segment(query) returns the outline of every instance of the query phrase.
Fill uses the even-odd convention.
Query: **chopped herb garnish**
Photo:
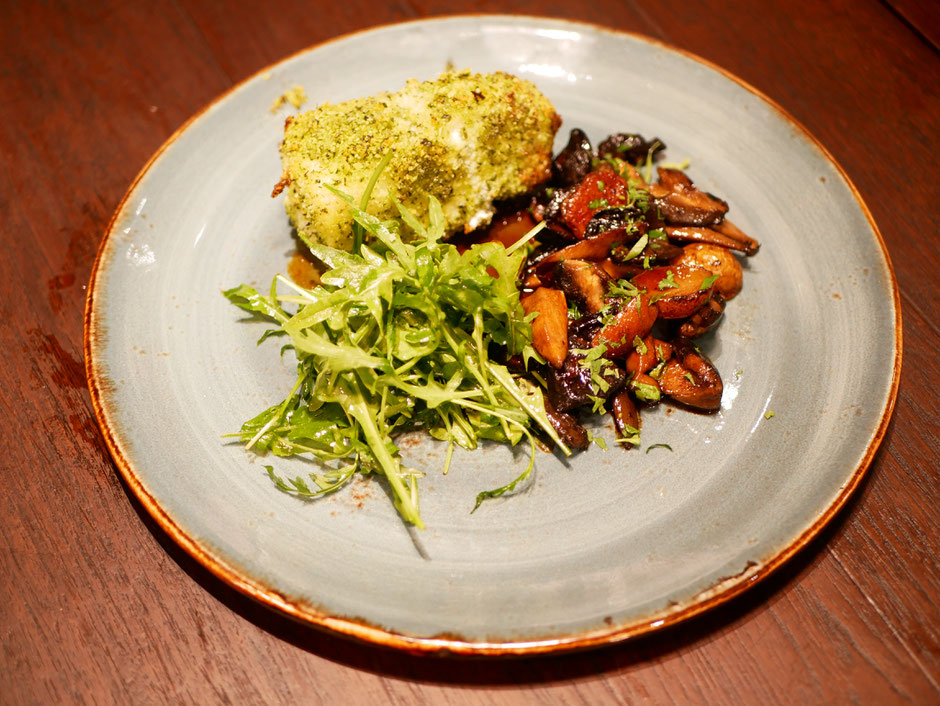
[[[609,294],[616,297],[625,297],[629,298],[637,296],[646,291],[638,289],[631,281],[624,279],[619,279],[610,285]]]
[[[674,275],[672,270],[667,270],[666,276],[659,282],[658,287],[661,290],[665,290],[674,289],[678,286],[674,279]]]
[[[610,361],[603,357],[608,349],[607,344],[602,342],[596,346],[586,350],[580,349],[571,349],[572,353],[583,356],[579,361],[579,365],[590,373],[592,382],[599,392],[605,393],[609,390],[610,384],[604,376],[617,373]]]
[[[604,192],[606,187],[605,182],[601,180],[597,180],[597,189],[602,192]]]
[[[715,282],[719,277],[719,275],[712,275],[705,278],[699,290],[706,290],[710,288]]]
[[[673,451],[672,447],[668,444],[664,443],[656,443],[651,445],[646,449],[645,453],[649,453],[650,450],[657,448],[666,448],[671,452]]]
[[[658,386],[653,384],[641,382],[634,380],[629,385],[638,399],[644,402],[651,403],[659,402],[661,398],[661,392]]]
[[[616,443],[625,444],[629,444],[635,446],[639,446],[641,442],[640,437],[640,433],[638,429],[630,425],[624,425],[623,430],[623,435],[616,439]]]
[[[691,162],[688,157],[680,162],[662,162],[660,166],[667,169],[674,169],[683,171],[689,168]]]
[[[588,203],[588,207],[591,209],[601,209],[608,208],[609,205],[607,199],[602,198],[593,200]]]
[[[633,346],[637,353],[641,355],[645,355],[648,349],[644,341],[638,335],[633,338]]]
[[[604,397],[588,395],[588,399],[592,401],[593,405],[592,409],[592,413],[598,414],[602,414],[606,411],[605,406],[606,401]]]
[[[608,448],[605,440],[602,437],[594,435],[587,429],[588,443],[593,443],[603,450],[607,452]]]
[[[643,234],[631,248],[628,252],[622,259],[625,262],[635,258],[641,254],[646,247],[648,242],[648,238],[647,234]]]
[[[652,180],[652,166],[654,153],[661,144],[658,140],[655,140],[647,151],[644,170],[644,180],[649,184]]]

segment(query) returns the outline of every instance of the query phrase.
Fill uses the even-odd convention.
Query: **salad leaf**
[[[269,476],[280,490],[309,499],[338,489],[357,472],[385,475],[396,507],[404,521],[423,528],[418,497],[419,472],[403,466],[395,436],[419,428],[448,443],[447,465],[454,444],[471,450],[484,438],[514,445],[527,438],[533,450],[524,473],[505,486],[479,494],[474,510],[485,500],[512,492],[533,471],[536,431],[548,436],[565,455],[570,453],[549,422],[539,386],[513,374],[498,360],[517,354],[532,358],[531,329],[520,304],[517,280],[526,255],[525,247],[508,249],[498,243],[475,244],[462,253],[444,239],[444,219],[439,201],[430,196],[428,224],[424,224],[398,203],[402,220],[382,221],[366,212],[367,197],[357,205],[355,198],[329,187],[348,204],[360,237],[352,253],[307,241],[311,253],[328,267],[316,289],[307,290],[278,275],[266,297],[245,284],[222,293],[236,306],[273,322],[277,326],[264,336],[287,335],[298,360],[298,379],[284,401],[247,420],[236,435],[250,450],[282,456],[310,454],[328,467],[323,473],[310,473],[312,485],[302,478],[283,479],[270,468]],[[334,469],[327,464],[346,463]]]

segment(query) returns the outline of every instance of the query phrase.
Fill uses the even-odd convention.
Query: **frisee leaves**
[[[514,444],[528,439],[532,454],[524,472],[506,486],[479,493],[474,510],[485,500],[509,493],[530,476],[534,465],[534,430],[547,434],[565,454],[571,453],[548,422],[540,389],[488,357],[493,345],[512,355],[534,356],[530,328],[518,299],[517,278],[526,254],[525,247],[505,248],[497,242],[474,245],[462,253],[444,240],[444,221],[439,201],[430,197],[428,224],[421,223],[400,203],[401,220],[382,221],[366,211],[369,189],[358,204],[353,197],[329,186],[336,195],[348,203],[356,225],[355,251],[350,253],[305,240],[310,252],[328,267],[320,286],[308,291],[278,275],[265,295],[244,284],[223,293],[233,304],[275,325],[261,338],[288,335],[298,360],[298,379],[284,400],[244,423],[236,435],[250,450],[284,457],[310,453],[325,465],[324,472],[310,474],[310,480],[280,478],[271,467],[267,472],[278,489],[308,499],[337,490],[357,472],[383,474],[388,480],[396,507],[404,521],[424,528],[419,508],[418,481],[420,473],[404,467],[394,437],[406,430],[424,429],[434,437],[471,450],[484,438]],[[413,235],[410,241],[401,236],[408,229]]]

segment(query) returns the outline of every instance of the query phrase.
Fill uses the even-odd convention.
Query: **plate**
[[[260,601],[313,625],[409,651],[499,654],[553,651],[613,642],[675,623],[731,598],[780,565],[819,532],[856,488],[884,433],[896,394],[900,356],[900,312],[894,275],[877,227],[847,177],[818,143],[771,101],[718,67],[648,39],[581,24],[532,17],[472,16],[404,23],[347,36],[292,56],[234,88],[184,125],[147,164],[119,206],[97,258],[86,311],[86,356],[95,411],[118,468],[139,500],[173,538],[221,579]],[[428,472],[420,487],[424,532],[403,525],[378,480],[360,480],[327,499],[307,503],[276,491],[262,467],[269,462],[289,476],[310,470],[309,462],[259,459],[221,438],[250,416],[282,399],[293,383],[295,365],[274,340],[256,347],[263,325],[246,320],[219,292],[243,282],[262,287],[285,268],[293,246],[282,202],[269,196],[280,174],[278,151],[285,115],[270,112],[272,101],[294,83],[305,86],[311,105],[400,88],[408,78],[433,78],[449,63],[479,71],[505,70],[533,80],[565,119],[556,147],[564,146],[569,128],[582,127],[595,142],[613,131],[635,131],[664,140],[671,160],[689,159],[696,184],[729,200],[733,221],[764,243],[758,256],[746,260],[745,291],[731,303],[719,332],[703,343],[727,383],[720,413],[706,417],[662,406],[644,414],[643,445],[668,444],[648,452],[593,448],[566,463],[540,452],[535,479],[525,491],[471,510],[476,492],[503,484],[520,472],[526,456],[497,445],[458,454],[445,477],[442,445],[417,435],[406,442],[405,461]]]

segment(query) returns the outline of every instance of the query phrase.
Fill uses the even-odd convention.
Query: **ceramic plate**
[[[857,486],[883,435],[895,396],[900,357],[900,312],[891,266],[873,220],[846,177],[822,147],[769,100],[716,67],[650,40],[585,25],[537,18],[472,16],[407,23],[345,37],[295,55],[233,89],[185,125],[148,164],[121,203],[102,246],[90,287],[86,341],[90,385],[100,423],[119,469],[138,498],[175,540],[225,582],[303,621],[406,650],[498,653],[549,651],[616,641],[685,619],[740,592],[783,562],[820,530]],[[764,244],[758,255],[745,261],[745,291],[731,303],[718,333],[702,343],[726,380],[722,409],[710,417],[662,406],[643,414],[643,443],[671,445],[650,451],[592,448],[566,463],[540,452],[534,483],[514,497],[491,501],[470,515],[477,492],[504,484],[520,472],[526,458],[498,445],[456,455],[449,474],[442,476],[444,446],[423,437],[408,440],[405,461],[428,472],[421,486],[421,508],[428,530],[410,530],[398,518],[380,480],[359,481],[317,502],[304,502],[275,490],[262,466],[271,462],[284,474],[304,473],[309,462],[259,459],[220,437],[286,395],[296,372],[290,354],[280,359],[277,339],[254,345],[265,325],[248,321],[219,292],[243,282],[262,287],[285,268],[294,244],[281,200],[269,196],[280,175],[278,148],[286,113],[271,114],[271,102],[294,83],[305,86],[311,106],[400,88],[409,77],[434,78],[449,62],[478,71],[505,70],[535,81],[565,120],[556,147],[565,145],[568,129],[581,126],[595,142],[613,131],[633,131],[664,140],[671,160],[689,159],[696,184],[729,200],[732,220]],[[614,437],[601,419],[597,432]]]

